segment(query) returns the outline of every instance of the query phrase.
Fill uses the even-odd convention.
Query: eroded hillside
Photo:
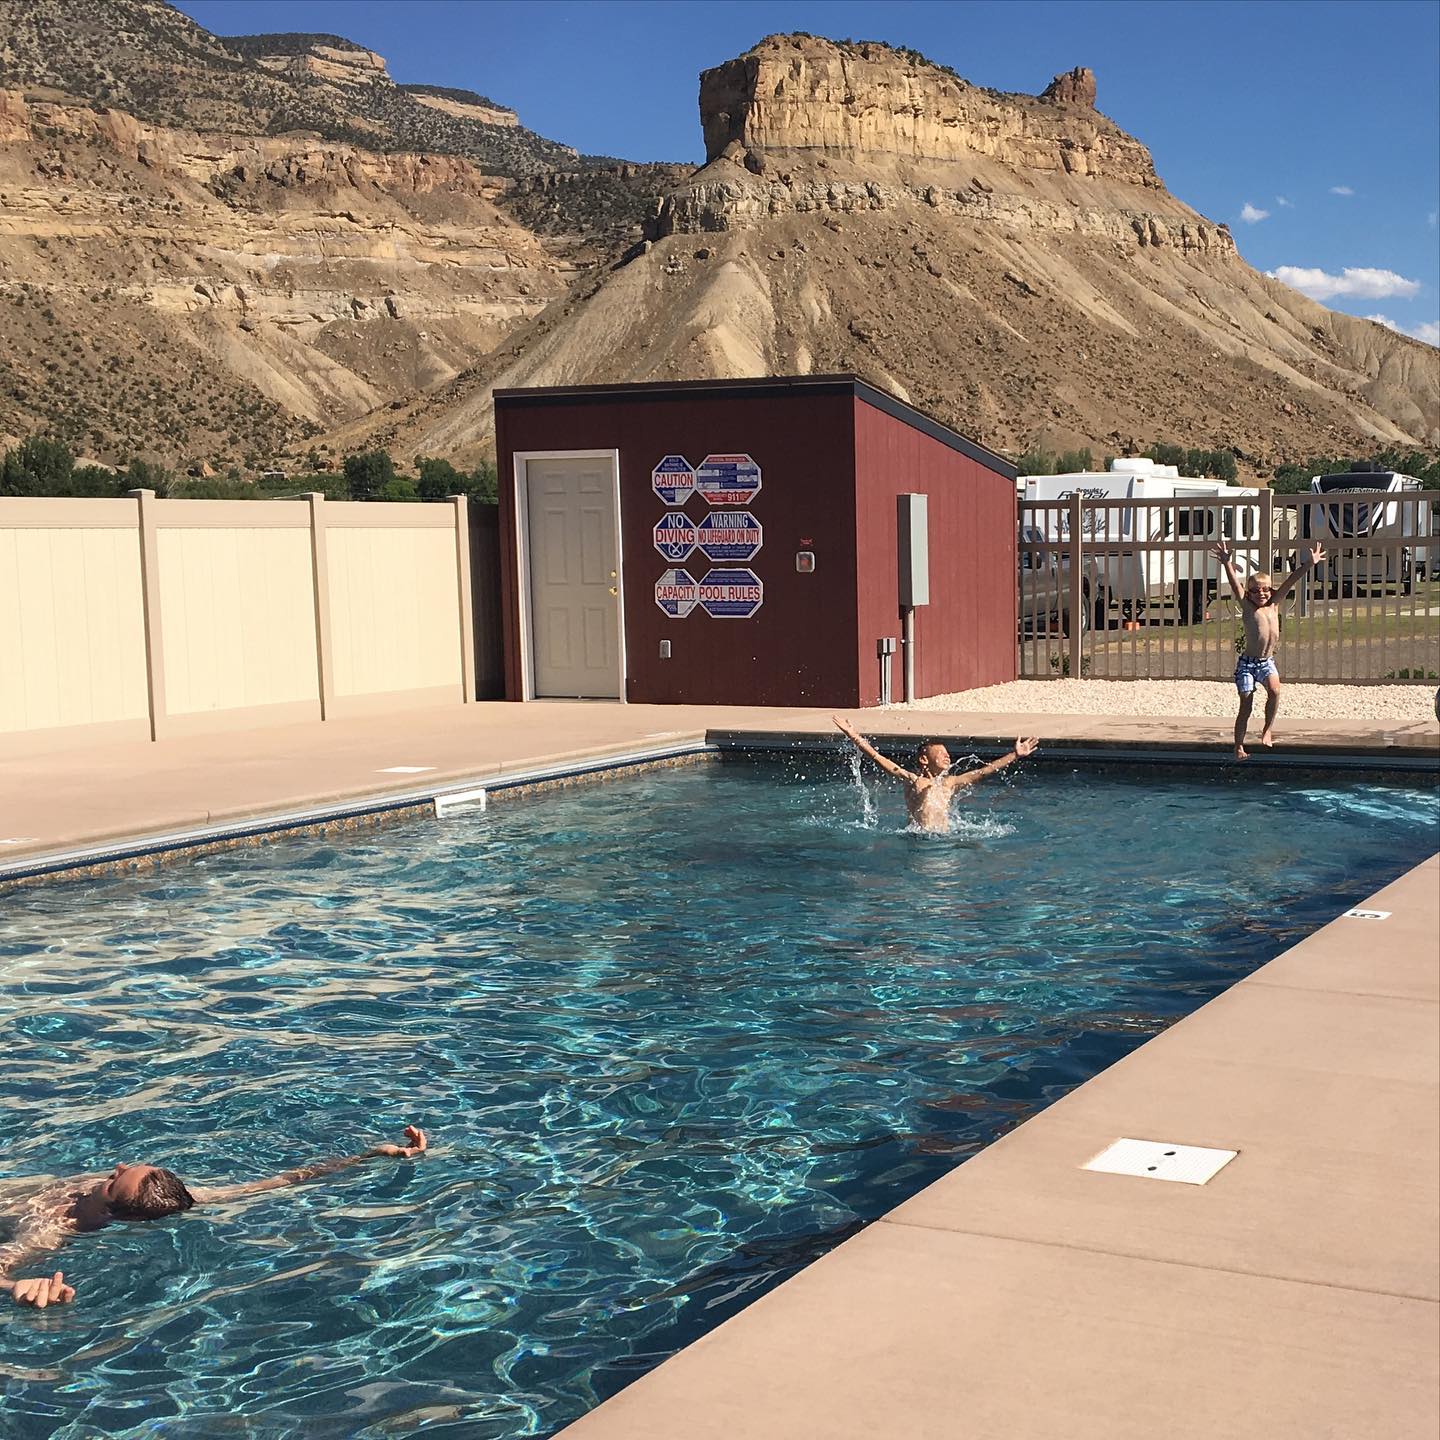
[[[700,107],[709,163],[667,193],[644,248],[565,316],[548,315],[427,402],[371,428],[400,450],[483,450],[491,444],[491,387],[854,370],[1000,449],[1087,444],[1114,451],[1173,436],[1199,446],[1233,446],[1258,474],[1287,455],[1369,450],[1388,443],[1440,444],[1440,354],[1433,348],[1320,306],[1252,269],[1238,256],[1231,235],[1166,191],[1144,146],[1095,110],[1095,77],[1082,69],[1059,77],[1038,97],[981,90],[910,52],[783,35],[701,76]]]

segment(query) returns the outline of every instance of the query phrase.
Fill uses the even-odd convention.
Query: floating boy
[[[119,1164],[106,1176],[81,1176],[49,1185],[30,1196],[22,1205],[0,1213],[17,1222],[13,1238],[0,1246],[0,1294],[8,1293],[15,1304],[27,1304],[39,1309],[71,1301],[76,1293],[60,1270],[42,1277],[14,1279],[8,1273],[43,1253],[55,1250],[73,1235],[89,1232],[114,1222],[154,1220],[188,1210],[197,1204],[223,1203],[252,1194],[296,1184],[380,1157],[410,1158],[427,1150],[425,1132],[412,1125],[405,1128],[403,1146],[384,1142],[358,1155],[318,1162],[265,1179],[234,1185],[189,1189],[172,1171],[148,1164]]]
[[[904,783],[907,809],[912,824],[919,829],[943,833],[949,829],[951,800],[955,793],[1001,770],[1034,752],[1039,747],[1037,738],[1017,738],[1015,745],[1008,754],[968,772],[952,776],[948,773],[953,763],[945,746],[938,742],[922,742],[917,751],[918,773],[910,771],[880,753],[848,722],[833,716],[837,728],[882,769]]]
[[[1242,584],[1228,545],[1222,539],[1209,552],[1223,563],[1233,593],[1241,605],[1246,644],[1234,671],[1234,680],[1240,699],[1234,730],[1234,755],[1239,762],[1249,758],[1244,742],[1258,683],[1266,690],[1265,716],[1260,743],[1268,748],[1274,745],[1274,726],[1279,707],[1281,683],[1274,655],[1280,636],[1280,604],[1300,578],[1325,560],[1324,546],[1317,542],[1310,547],[1308,563],[1296,567],[1277,588],[1268,572],[1255,572]]]

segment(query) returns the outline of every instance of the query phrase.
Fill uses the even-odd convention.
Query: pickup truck
[[[1021,528],[1018,538],[1019,570],[1019,629],[1021,637],[1048,634],[1070,636],[1071,575],[1068,557],[1043,549],[1045,537],[1039,528],[1026,526]],[[1082,581],[1082,603],[1080,625],[1082,633],[1090,628],[1090,583],[1087,575]]]

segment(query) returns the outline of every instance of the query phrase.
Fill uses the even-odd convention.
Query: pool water
[[[9,1436],[525,1436],[549,1434],[869,1221],[1435,850],[1440,828],[1435,791],[1382,783],[1099,773],[1027,766],[979,787],[948,837],[908,834],[898,789],[810,757],[666,770],[353,837],[294,839],[104,881],[58,883],[0,892],[0,1176],[66,1175],[149,1159],[197,1182],[252,1178],[426,1126],[435,1148],[419,1162],[378,1161],[331,1178],[149,1225],[116,1225],[67,1245],[60,1262],[78,1292],[74,1305],[41,1313],[0,1307],[0,1435]]]

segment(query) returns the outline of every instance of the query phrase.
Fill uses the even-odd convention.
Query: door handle
[[[613,569],[609,573],[610,578],[613,580],[617,578],[617,571]]]
[[[611,586],[609,589],[609,593],[613,596],[618,594],[617,587]]]

